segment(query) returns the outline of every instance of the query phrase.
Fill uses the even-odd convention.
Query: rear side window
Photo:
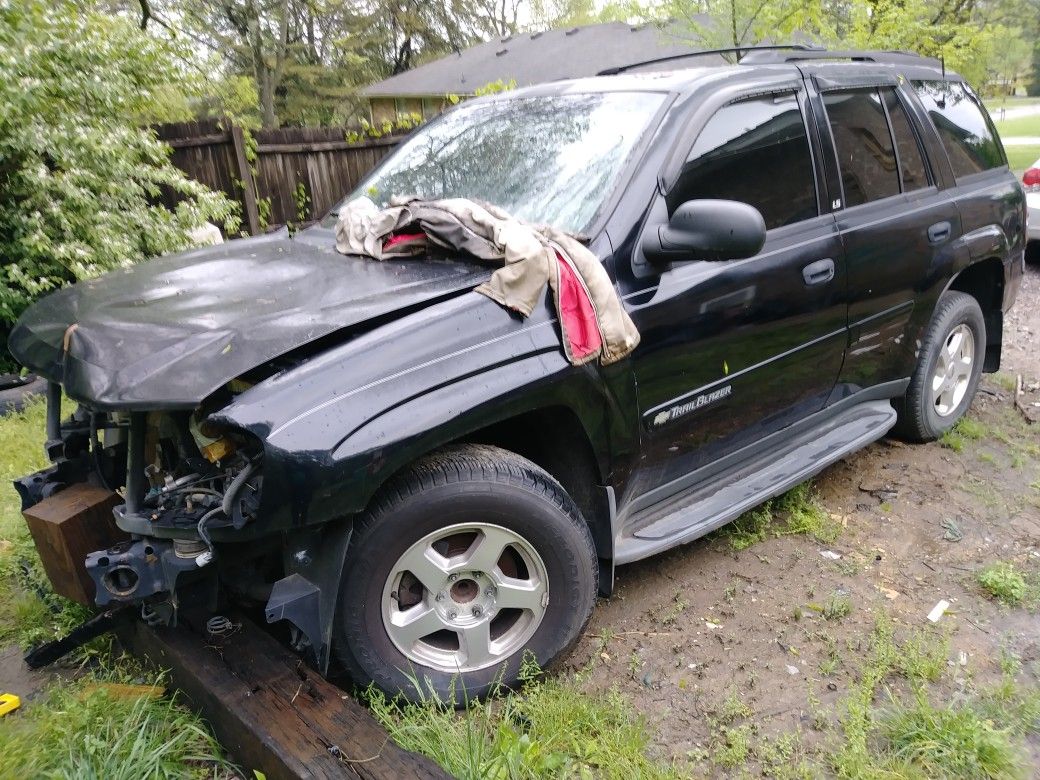
[[[857,89],[855,90],[827,92],[823,97],[838,157],[846,208],[898,194],[901,190],[892,138],[880,96],[876,89]]]
[[[904,193],[928,186],[929,181],[919,143],[906,112],[894,89],[886,88],[881,91],[887,108],[898,155],[901,178]]]
[[[959,177],[1003,166],[1006,162],[992,125],[972,94],[960,82],[930,81],[916,81],[912,84],[933,121],[949,157],[955,176]]]
[[[762,214],[768,230],[819,215],[818,210],[812,159],[802,115],[794,93],[742,101],[723,107],[709,121],[694,144],[678,180],[667,197],[670,211],[687,200],[714,198],[745,202],[757,208]]]

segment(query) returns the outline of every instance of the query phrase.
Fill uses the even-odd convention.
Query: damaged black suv
[[[773,47],[746,51],[740,65],[629,72],[535,86],[464,103],[410,137],[355,191],[383,206],[393,194],[472,198],[579,236],[603,263],[642,341],[629,357],[608,365],[567,361],[550,295],[525,319],[472,290],[490,275],[487,265],[439,250],[419,259],[377,261],[335,252],[336,210],[315,226],[165,257],[61,290],[26,311],[9,338],[14,357],[50,381],[47,448],[54,466],[16,482],[26,508],[83,481],[120,493],[115,522],[132,541],[87,557],[98,604],[137,603],[151,621],[172,621],[187,602],[252,604],[292,626],[293,644],[324,672],[335,659],[358,681],[414,695],[413,679],[446,693],[458,674],[469,696],[485,693],[496,677],[513,683],[526,650],[548,665],[579,637],[599,592],[610,593],[614,567],[696,539],[895,428],[905,438],[927,442],[951,427],[972,401],[981,372],[999,368],[1003,315],[1014,300],[1025,262],[1025,198],[984,108],[964,81],[932,61],[905,54]],[[78,405],[64,417],[62,393]]]

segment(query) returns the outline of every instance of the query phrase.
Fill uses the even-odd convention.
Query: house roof
[[[515,80],[518,87],[564,79],[592,76],[605,69],[649,59],[693,52],[699,48],[694,45],[695,33],[688,29],[635,26],[620,21],[572,28],[519,34],[486,42],[415,68],[366,87],[360,93],[367,97],[398,97],[454,94],[465,95],[490,82]],[[705,57],[705,64],[723,64],[722,57]]]

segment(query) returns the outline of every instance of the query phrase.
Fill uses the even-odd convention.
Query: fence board
[[[372,139],[359,143],[348,143],[344,128],[282,128],[255,132],[255,160],[250,164],[241,145],[236,143],[242,131],[228,122],[207,121],[174,123],[154,127],[157,136],[171,146],[171,162],[188,176],[214,190],[222,192],[241,206],[244,229],[253,234],[263,231],[257,201],[268,201],[270,205],[266,228],[319,219],[346,194],[401,141],[399,137]],[[297,188],[302,182],[310,201],[304,214],[300,214],[295,196]],[[175,194],[163,193],[164,205],[176,206]]]

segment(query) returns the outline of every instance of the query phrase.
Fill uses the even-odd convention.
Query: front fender
[[[362,511],[381,484],[403,466],[435,448],[517,414],[551,406],[565,406],[578,417],[605,474],[609,467],[612,439],[626,429],[622,410],[632,404],[619,403],[610,387],[626,388],[632,381],[623,365],[604,370],[592,365],[571,366],[563,355],[556,321],[545,303],[523,320],[475,292],[436,305],[371,330],[245,392],[213,419],[248,430],[265,443],[264,484],[255,535],[323,522]],[[602,374],[609,373],[615,380],[605,381]]]

